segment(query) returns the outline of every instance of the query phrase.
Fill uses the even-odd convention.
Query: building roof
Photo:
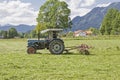
[[[78,34],[81,32],[85,32],[82,30],[78,30],[73,33]]]
[[[73,33],[76,35],[77,35],[81,33],[83,34],[84,33],[87,35],[91,35],[93,32],[89,30],[78,30]]]

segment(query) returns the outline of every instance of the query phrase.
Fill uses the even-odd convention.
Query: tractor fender
[[[49,42],[55,41],[53,40],[58,40],[64,43],[65,42],[61,39],[57,38],[58,39],[53,39]]]
[[[27,46],[27,48],[32,47],[36,49],[37,48],[33,45],[29,46]]]

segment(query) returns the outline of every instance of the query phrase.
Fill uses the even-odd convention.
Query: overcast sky
[[[40,6],[44,4],[46,0],[0,0],[0,25],[11,24],[17,25],[22,24],[35,25],[36,23],[36,19]],[[89,12],[89,11],[95,7],[104,7],[109,5],[110,3],[115,2],[120,2],[120,0],[60,0],[63,1],[67,2],[67,5],[68,3],[70,10],[71,8],[71,18],[74,18],[76,16],[83,16]]]

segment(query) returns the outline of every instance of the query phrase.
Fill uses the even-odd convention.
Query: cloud
[[[87,7],[93,5],[95,2],[95,0],[82,0],[81,7]]]
[[[11,0],[9,1],[4,1],[0,3],[0,23],[1,25],[10,24],[16,25],[21,24],[25,24],[32,25],[36,24],[36,19],[38,12],[39,11],[35,11],[32,7],[31,5],[33,4],[29,3],[24,3],[19,0]]]
[[[33,25],[36,24],[36,19],[38,12],[39,11],[35,11],[34,8],[33,8],[31,3],[25,3],[20,0],[6,0],[2,2],[0,2],[0,23],[1,25],[10,24],[18,25],[21,24]],[[70,10],[71,8],[71,16],[72,20],[75,16],[83,16],[88,13],[91,9],[88,9],[88,7],[93,5],[95,2],[95,0],[60,0],[63,1],[67,2],[67,5],[68,3]]]
[[[98,4],[97,7],[106,7],[110,5],[111,3],[110,1],[109,3],[103,4]]]
[[[86,7],[92,6],[95,2],[95,0],[62,0],[60,1],[65,1],[69,6],[69,7],[71,10],[71,16],[72,20],[75,16],[83,16],[88,13],[91,9],[89,9]]]
[[[72,9],[71,18],[72,19],[77,16],[83,16],[87,14],[91,9],[83,8],[79,8],[81,9],[78,8],[76,9]]]

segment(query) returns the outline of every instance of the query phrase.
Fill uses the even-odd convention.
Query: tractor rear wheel
[[[35,54],[36,53],[36,49],[32,47],[28,47],[27,52],[29,54]]]
[[[60,40],[54,40],[50,42],[49,47],[49,51],[52,53],[50,54],[54,54],[58,55],[63,53],[64,49],[64,43]]]

